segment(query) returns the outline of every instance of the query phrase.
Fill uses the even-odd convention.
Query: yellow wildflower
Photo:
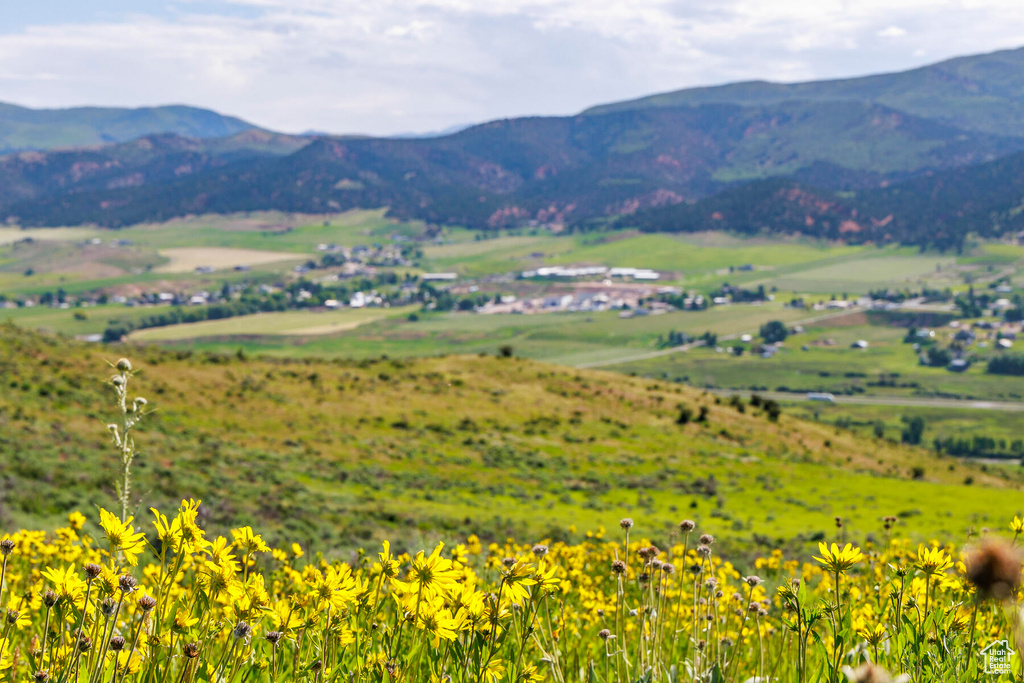
[[[115,555],[119,551],[124,554],[125,559],[131,566],[136,566],[138,562],[138,555],[145,549],[145,537],[143,532],[136,533],[132,525],[133,517],[128,517],[123,523],[116,515],[104,509],[100,509],[100,523],[111,549],[111,554]]]
[[[813,557],[833,573],[844,572],[865,558],[860,548],[854,548],[849,542],[841,550],[835,542],[829,547],[825,543],[821,542],[818,547],[822,557]]]

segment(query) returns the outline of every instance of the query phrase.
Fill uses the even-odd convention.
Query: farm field
[[[301,258],[292,253],[264,251],[260,250],[219,247],[178,247],[158,250],[159,255],[169,261],[157,267],[154,271],[162,273],[186,273],[194,271],[198,268],[205,267],[221,270],[242,266],[262,265],[284,261],[295,261]]]
[[[965,372],[951,372],[947,369],[922,366],[910,344],[903,342],[908,328],[868,323],[868,317],[860,312],[809,325],[804,333],[789,337],[781,350],[771,359],[748,353],[738,356],[705,348],[612,366],[617,371],[692,384],[704,387],[804,392],[815,391],[857,395],[862,393],[897,396],[944,397],[966,399],[1019,400],[1024,398],[1024,382],[1017,378],[984,374],[984,363],[976,363]],[[868,342],[868,349],[850,348],[860,339]],[[750,345],[727,341],[723,346],[736,346],[748,349]]]
[[[182,496],[203,499],[211,531],[243,519],[260,519],[268,540],[299,539],[312,550],[344,549],[388,536],[401,545],[463,538],[471,532],[485,537],[566,538],[631,515],[655,537],[668,533],[682,516],[695,519],[705,528],[727,531],[734,551],[750,547],[759,537],[807,551],[841,514],[851,535],[876,533],[880,504],[901,517],[900,532],[921,539],[955,528],[993,524],[1020,511],[1020,470],[989,470],[826,425],[798,420],[784,412],[777,424],[756,408],[739,411],[696,389],[605,372],[566,369],[523,359],[468,356],[386,361],[248,360],[145,348],[127,348],[137,369],[131,393],[148,397],[151,409],[136,435],[143,452],[134,472],[141,508],[175,506]],[[0,398],[8,494],[0,511],[7,524],[37,526],[56,523],[67,509],[87,509],[110,498],[115,466],[102,425],[111,389],[101,381],[118,349],[83,345],[0,327],[0,366],[7,386]],[[682,406],[709,409],[707,423],[676,424]],[[54,439],[53,411],[60,411],[60,439]]]
[[[627,357],[649,350],[660,336],[676,329],[698,335],[710,329],[724,335],[756,330],[760,325],[772,319],[797,320],[808,314],[774,303],[759,306],[721,307],[699,312],[680,312],[621,319],[618,312],[582,313],[558,313],[527,315],[478,315],[463,313],[418,314],[416,321],[397,316],[341,334],[306,341],[298,345],[274,339],[205,339],[204,328],[178,326],[141,332],[138,339],[171,340],[190,348],[230,352],[237,348],[285,356],[312,355],[361,358],[386,354],[393,357],[432,355],[443,353],[494,353],[500,345],[511,345],[517,355],[562,364],[572,365]]]
[[[314,336],[337,333],[354,329],[374,321],[396,316],[407,315],[418,307],[378,308],[347,309],[332,311],[293,311],[261,313],[231,318],[144,329],[133,332],[131,338],[138,341],[170,341],[190,338],[270,335],[275,336]]]

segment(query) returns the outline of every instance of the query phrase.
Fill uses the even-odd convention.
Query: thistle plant
[[[132,431],[145,414],[147,399],[138,397],[128,401],[128,385],[132,375],[132,366],[128,359],[122,358],[113,366],[117,372],[109,381],[116,391],[117,403],[120,414],[120,424],[114,423],[108,424],[107,428],[120,457],[122,470],[121,481],[117,483],[118,498],[121,505],[121,522],[127,522],[131,490],[131,467],[134,459],[137,455]]]

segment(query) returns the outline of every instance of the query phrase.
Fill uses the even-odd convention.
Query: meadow
[[[142,509],[173,505],[183,494],[204,499],[211,528],[223,528],[237,518],[259,519],[270,540],[296,536],[326,552],[388,535],[397,543],[468,535],[570,538],[567,528],[598,529],[612,513],[643,519],[650,532],[667,531],[681,513],[731,530],[731,543],[749,548],[760,542],[820,539],[833,515],[843,515],[852,534],[875,531],[881,504],[903,518],[902,532],[921,538],[937,534],[955,520],[959,528],[990,525],[1019,511],[1020,472],[1012,469],[991,470],[822,424],[799,421],[784,413],[777,423],[756,407],[739,408],[688,387],[596,371],[576,371],[522,359],[469,356],[363,361],[255,360],[145,348],[134,350],[140,389],[156,410],[142,427],[147,443],[136,474]],[[113,472],[105,464],[103,433],[95,429],[107,388],[95,372],[110,351],[5,328],[0,359],[6,386],[0,404],[7,490],[0,513],[5,523],[41,527],[54,524],[69,509],[90,509],[111,494]],[[676,423],[684,407],[693,412],[688,424]],[[696,421],[701,405],[709,411],[706,422]]]
[[[70,681],[407,681],[612,683],[781,681],[787,683],[908,680],[1015,681],[1021,658],[992,659],[1000,639],[1024,647],[1020,594],[1021,480],[763,410],[761,405],[724,404],[690,389],[592,371],[570,371],[513,358],[458,357],[386,362],[258,361],[142,349],[134,360],[102,360],[94,349],[8,327],[0,329],[0,365],[12,391],[0,396],[11,495],[0,510],[0,679]],[[260,415],[240,426],[240,414]]]

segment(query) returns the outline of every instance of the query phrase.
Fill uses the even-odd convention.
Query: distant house
[[[860,349],[865,349],[869,348],[869,343],[865,340],[859,340],[851,344],[851,348]]]
[[[948,365],[948,370],[955,372],[963,372],[970,368],[970,364],[967,360],[963,359],[955,359]]]
[[[441,272],[437,273],[424,273],[421,278],[424,281],[454,281],[458,278],[457,273],[447,272]]]

